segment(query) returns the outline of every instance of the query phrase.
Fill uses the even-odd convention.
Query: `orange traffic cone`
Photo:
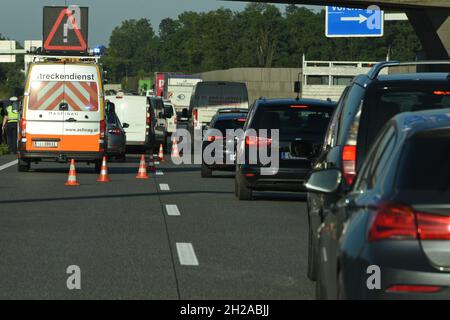
[[[156,171],[156,169],[154,163],[154,159],[152,154],[150,154],[149,160],[149,164],[148,168],[150,172],[155,173]]]
[[[171,157],[174,158],[179,158],[180,154],[179,156],[179,151],[177,146],[177,142],[175,138],[173,138],[172,143],[172,148]]]
[[[77,182],[76,175],[75,162],[73,158],[71,161],[71,162],[68,179],[66,183],[64,184],[67,186],[77,186],[81,185]]]
[[[136,177],[136,179],[147,179],[149,178],[147,174],[145,159],[145,157],[143,154],[141,157],[138,174]]]
[[[100,175],[98,179],[96,180],[99,182],[110,182],[110,179],[108,173],[108,169],[106,163],[106,157],[104,156],[103,158]]]
[[[158,157],[160,162],[164,162],[164,159],[163,146],[161,143],[160,145]]]

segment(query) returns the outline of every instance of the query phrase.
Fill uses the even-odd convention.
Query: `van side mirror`
[[[165,118],[163,112],[159,112],[158,114],[158,118],[160,119],[164,119]]]
[[[342,179],[342,175],[340,169],[325,169],[327,170],[316,171],[311,174],[306,184],[305,185],[308,191],[308,192],[312,192],[329,194],[336,193],[341,183]]]
[[[302,90],[302,85],[301,81],[295,81],[294,84],[294,92],[298,94],[300,94]]]
[[[189,113],[187,108],[183,108],[182,111],[182,117],[185,118],[189,118]]]
[[[122,126],[124,128],[129,128],[129,124],[127,123],[123,123]]]

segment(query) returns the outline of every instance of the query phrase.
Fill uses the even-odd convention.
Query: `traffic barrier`
[[[150,154],[149,160],[149,164],[148,169],[150,172],[155,173],[156,171],[154,160],[154,158],[152,154]]]
[[[99,182],[110,182],[110,179],[108,174],[108,170],[106,162],[106,157],[104,156],[103,158],[100,175],[98,179],[96,180]]]
[[[145,156],[143,154],[141,157],[138,174],[137,173],[136,179],[148,179],[149,177],[147,173],[145,160]]]
[[[78,186],[80,185],[77,181],[76,175],[75,162],[73,158],[71,161],[71,162],[68,179],[66,183],[64,184],[67,186]]]
[[[178,148],[176,139],[174,138],[173,137],[172,144],[172,148],[171,157],[174,158],[179,158],[180,156]]]
[[[163,146],[161,143],[160,145],[158,157],[160,162],[164,162],[164,159]]]

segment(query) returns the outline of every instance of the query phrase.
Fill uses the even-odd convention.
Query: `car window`
[[[342,94],[336,108],[334,112],[326,133],[325,139],[323,144],[323,148],[326,149],[330,147],[334,147],[336,145],[338,133],[339,121],[342,109],[346,99],[347,94],[349,90],[349,87],[347,87]]]
[[[407,142],[400,158],[399,172],[396,183],[397,187],[401,190],[443,192],[447,193],[447,199],[449,199],[448,194],[450,191],[450,133],[447,129],[445,132],[439,133],[427,134],[414,136]]]
[[[221,131],[224,136],[226,135],[226,129],[231,130],[242,129],[246,120],[243,118],[237,118],[239,119],[231,119],[217,120],[212,127]]]

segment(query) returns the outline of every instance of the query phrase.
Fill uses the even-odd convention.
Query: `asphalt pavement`
[[[53,163],[32,164],[32,170],[27,173],[18,173],[13,156],[0,156],[0,299],[313,299],[313,283],[306,278],[307,256],[307,216],[303,194],[258,193],[255,200],[250,202],[238,201],[234,195],[234,179],[231,173],[214,173],[213,178],[201,179],[199,165],[173,165],[167,155],[167,161],[156,166],[158,171],[147,180],[135,180],[139,163],[139,155],[129,155],[126,163],[108,162],[111,183],[98,183],[92,166],[77,164],[78,187],[66,187],[68,165]],[[68,290],[66,283],[69,276],[65,270],[72,265],[80,266],[81,274],[81,290]]]

